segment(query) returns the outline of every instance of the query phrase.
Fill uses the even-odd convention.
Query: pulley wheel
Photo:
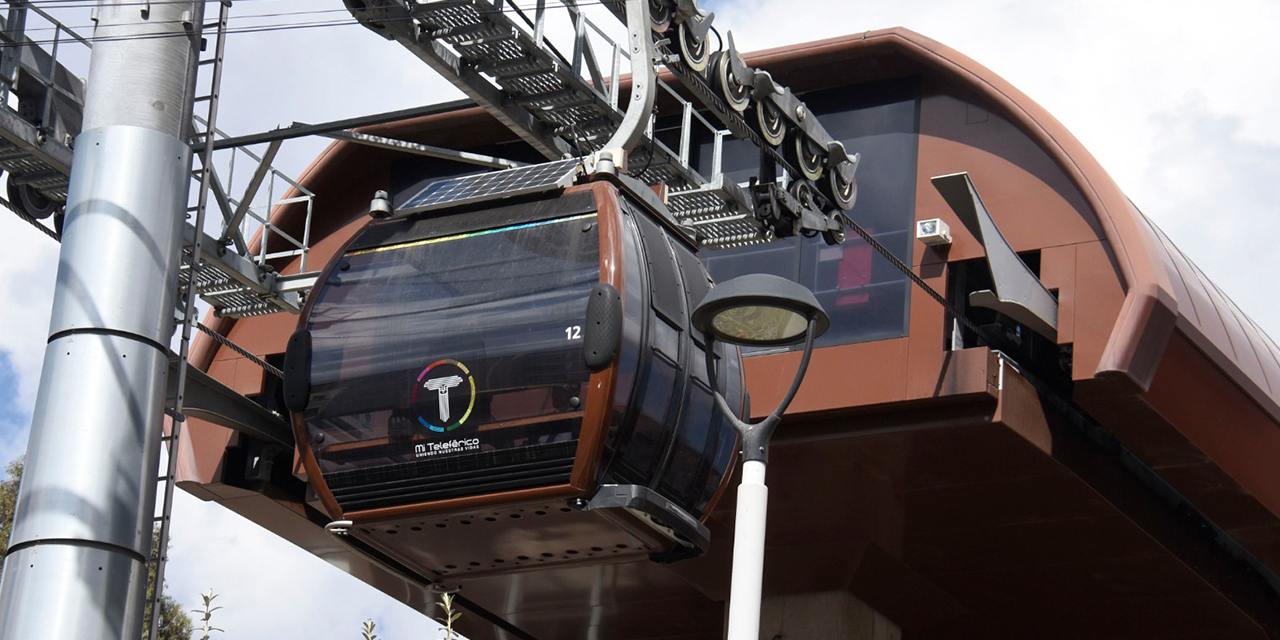
[[[796,180],[789,186],[788,190],[791,196],[798,200],[804,208],[812,210],[819,209],[816,199],[816,191],[812,182],[805,180]],[[796,224],[800,231],[801,235],[807,238],[815,237],[820,232],[815,229],[807,228],[800,224],[800,220],[796,220]]]
[[[822,238],[827,245],[833,246],[842,244],[845,239],[845,225],[843,215],[837,211],[833,211],[828,214],[828,222],[835,222],[835,229],[830,229],[822,232]]]
[[[856,177],[854,172],[856,168],[851,162],[845,162],[828,172],[828,184],[832,201],[838,208],[844,211],[851,210],[856,201],[857,193]]]
[[[692,70],[699,73],[705,71],[708,65],[710,54],[707,38],[698,39],[689,25],[689,20],[698,20],[698,17],[691,17],[680,23],[678,29],[679,41],[682,61]]]
[[[740,84],[734,79],[730,71],[729,54],[722,51],[715,55],[713,74],[717,87],[730,108],[739,113],[745,112],[750,102],[750,90],[748,86]]]
[[[790,195],[800,201],[801,204],[807,208],[817,208],[815,197],[815,189],[813,183],[806,180],[796,180],[791,183],[788,188]]]
[[[7,191],[10,201],[28,215],[35,219],[45,219],[54,214],[59,207],[58,203],[46,197],[29,184],[18,185],[13,182],[14,175],[10,175],[10,179],[7,183]]]
[[[804,135],[798,135],[795,140],[797,165],[803,176],[808,179],[816,181],[823,175],[823,165],[827,151]]]
[[[652,31],[659,33],[663,33],[667,31],[671,24],[672,12],[672,6],[663,0],[649,0],[650,18]]]
[[[784,141],[786,132],[786,122],[778,108],[769,98],[758,100],[756,108],[759,126],[762,136],[769,145],[777,147]]]

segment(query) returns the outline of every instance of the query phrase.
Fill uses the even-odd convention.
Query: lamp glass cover
[[[721,339],[738,344],[770,344],[793,340],[807,331],[808,321],[805,316],[790,309],[759,305],[727,308],[714,316],[712,323],[715,332]]]

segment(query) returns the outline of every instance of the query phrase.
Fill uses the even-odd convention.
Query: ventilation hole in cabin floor
[[[577,555],[579,552],[577,550],[569,549],[570,550],[566,550],[566,554],[571,555]]]
[[[591,551],[596,552],[602,552],[604,549],[600,547],[591,547]]]
[[[449,570],[453,570],[457,569],[457,565],[445,565],[445,569]]]
[[[543,558],[547,558],[547,559],[555,557],[554,556],[554,554],[545,552],[541,554],[540,554]]]
[[[437,523],[435,526],[436,528],[443,529],[447,528],[448,525],[444,523]]]
[[[568,507],[561,507],[560,510],[562,512],[569,513],[567,512],[572,512],[572,509]]]
[[[517,559],[521,561],[526,561],[530,560],[529,556],[521,555],[516,557],[518,558]]]
[[[521,519],[522,517],[519,513],[514,513],[509,516],[512,519]]]
[[[484,520],[488,522],[496,522],[498,518],[492,517],[485,517]]]
[[[465,525],[469,525],[473,523],[469,520],[462,520],[458,522],[460,523],[458,524]]]
[[[386,533],[392,535],[398,534],[399,532],[400,531],[394,529],[390,529],[385,532]]]
[[[543,516],[547,515],[546,511],[540,510],[536,511],[535,510],[535,515],[542,516]]]
[[[411,525],[410,530],[416,532],[420,532],[423,530],[422,527],[418,526],[412,526]]]
[[[476,567],[477,567],[481,566],[479,562],[473,562],[468,562],[469,566]]]
[[[506,560],[502,559],[494,559],[492,562],[495,564],[504,564]]]
[[[628,545],[624,544],[618,544],[615,546],[619,549],[623,549],[624,550],[628,548]]]

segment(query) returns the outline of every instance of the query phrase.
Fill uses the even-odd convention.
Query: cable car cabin
[[[353,543],[376,550],[433,579],[510,571],[551,564],[613,561],[641,555],[668,561],[702,554],[710,539],[703,522],[724,490],[738,448],[736,433],[715,407],[700,335],[689,327],[689,313],[712,284],[687,237],[652,207],[653,195],[636,193],[612,178],[514,199],[487,200],[372,221],[326,266],[286,353],[286,392],[307,473],[323,509],[336,520],[350,520]],[[723,370],[718,389],[735,409],[746,404],[741,363],[736,346],[714,345]]]

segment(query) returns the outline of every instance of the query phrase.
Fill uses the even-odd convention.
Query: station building
[[[700,254],[715,280],[761,271],[793,279],[813,290],[831,317],[799,394],[774,438],[771,459],[763,638],[1270,638],[1280,630],[1280,349],[1126,198],[1106,172],[1054,118],[1003,79],[953,49],[904,29],[888,29],[761,52],[747,59],[796,91],[848,149],[862,154],[853,219],[972,322],[960,323],[907,274],[855,236],[837,246],[803,237]],[[365,524],[367,536],[398,536],[428,548],[443,529],[464,527],[478,550],[501,538],[509,556],[460,556],[423,574],[458,588],[472,612],[459,622],[467,638],[715,639],[723,637],[735,513],[731,489],[702,520],[712,537],[705,556],[666,563],[588,542],[570,548],[551,517],[565,506],[550,500],[492,514],[481,506],[396,529]],[[424,612],[438,595],[390,558],[361,552],[324,530],[332,520],[308,480],[301,455],[207,421],[194,420],[185,432],[181,487],[201,499],[217,502],[403,602]],[[310,262],[325,263],[368,221],[370,198],[380,189],[400,203],[430,181],[475,169],[339,140],[317,158],[301,182],[316,194]],[[992,287],[986,251],[944,199],[930,178],[966,172],[1004,239],[1056,298],[1058,311],[1053,338],[969,302],[971,293]],[[540,158],[480,108],[449,104],[430,116],[369,128],[367,133],[528,161]],[[191,361],[227,386],[283,413],[281,384],[233,350],[207,340],[196,347]],[[777,405],[801,356],[793,348],[744,352],[745,382],[758,418]],[[279,364],[299,318],[277,315],[206,323],[264,360]],[[725,172],[744,181],[759,163],[755,148],[737,142],[725,148]],[[952,243],[932,246],[917,239],[917,223],[936,219],[950,227]],[[288,230],[302,224],[303,210],[286,206],[275,213],[275,223]],[[1001,335],[999,346],[967,327],[977,325]]]

